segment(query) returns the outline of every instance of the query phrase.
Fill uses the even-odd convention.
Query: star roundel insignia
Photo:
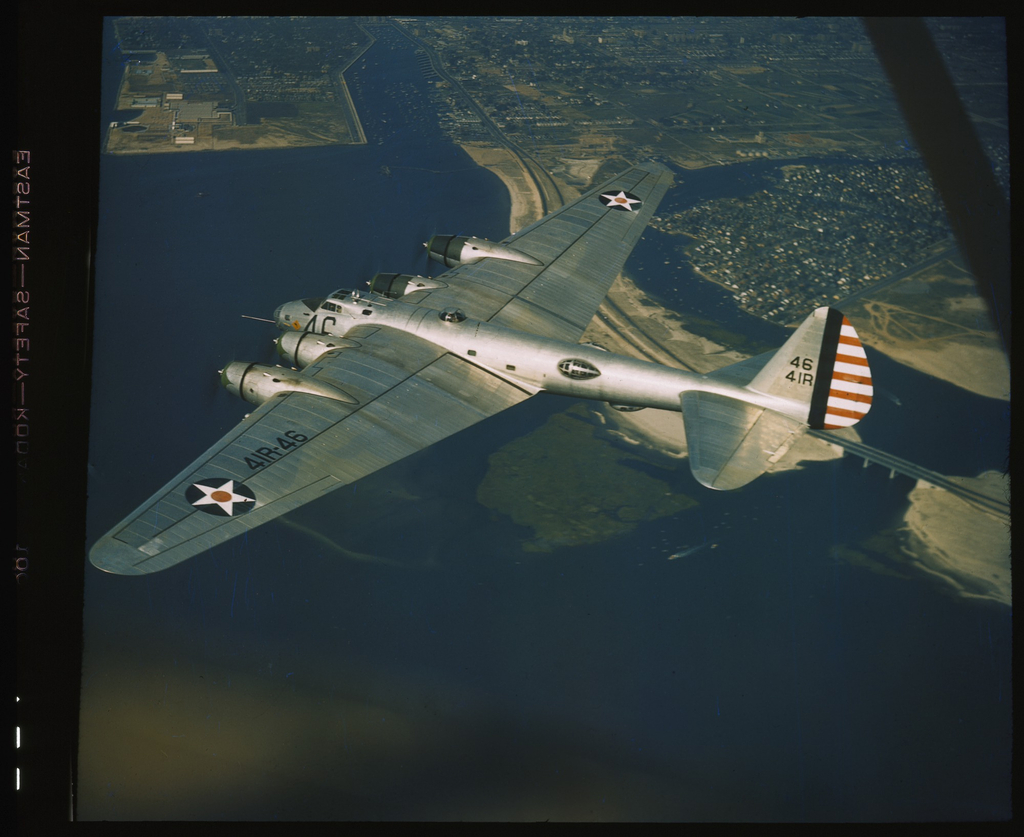
[[[620,190],[617,194],[613,193],[606,193],[599,196],[600,200],[605,206],[624,211],[633,211],[633,204],[641,205],[642,201],[633,194]]]
[[[235,516],[249,512],[255,508],[255,495],[246,485],[227,478],[214,478],[201,480],[189,486],[185,493],[187,501],[197,509],[218,516]]]

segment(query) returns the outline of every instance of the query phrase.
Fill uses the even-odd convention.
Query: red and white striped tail
[[[772,396],[775,400],[772,409],[806,424],[813,429],[835,429],[854,425],[869,412],[873,393],[872,377],[863,346],[852,324],[837,308],[820,307],[811,313],[745,387],[754,393]],[[723,373],[741,364],[718,371],[719,378]]]
[[[871,373],[863,346],[854,328],[848,319],[843,316],[835,354],[835,359],[823,423],[824,429],[833,429],[855,425],[868,413],[872,402],[873,390]]]

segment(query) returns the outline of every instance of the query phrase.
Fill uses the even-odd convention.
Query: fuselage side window
[[[570,358],[560,361],[558,365],[559,371],[567,377],[579,380],[594,378],[601,374],[599,370],[586,360]]]

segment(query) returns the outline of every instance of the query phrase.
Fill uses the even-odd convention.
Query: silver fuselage
[[[681,412],[680,394],[689,390],[716,393],[784,413],[799,413],[802,407],[795,402],[751,390],[701,375],[612,353],[592,345],[571,343],[534,335],[447,312],[370,293],[335,293],[313,313],[297,302],[284,305],[275,312],[280,328],[297,328],[342,338],[354,327],[371,325],[399,330],[420,337],[477,366],[531,391],[542,391],[634,407],[648,407]]]

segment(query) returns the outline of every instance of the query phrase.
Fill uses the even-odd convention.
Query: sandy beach
[[[983,344],[978,341],[948,339],[924,345],[887,339],[868,329],[862,329],[858,332],[868,346],[911,368],[946,381],[971,392],[987,397],[1008,400],[1010,393],[1010,367],[1005,354],[997,343]]]
[[[541,198],[532,180],[515,155],[505,149],[473,144],[465,144],[461,146],[477,164],[496,174],[508,188],[511,199],[510,230],[512,234],[542,218],[542,205]]]
[[[987,513],[954,495],[921,482],[908,495],[911,505],[905,516],[906,553],[914,565],[948,583],[962,596],[987,599],[1009,605],[1012,601],[1009,518]],[[1007,496],[1010,481],[1006,475],[990,472],[975,479],[964,478],[963,482],[973,487],[1001,496]]]
[[[649,299],[625,274],[619,274],[607,297],[581,339],[598,343],[613,352],[701,373],[706,373],[741,360],[746,356],[682,329],[679,315]],[[605,404],[594,404],[605,422],[626,443],[648,446],[673,457],[685,457],[687,448],[680,412],[651,409],[628,413],[620,412]],[[463,145],[473,160],[498,175],[509,190],[511,198],[511,229],[517,230],[542,218],[540,197],[532,180],[510,151],[475,145]],[[842,456],[842,449],[814,437],[804,437],[770,467],[771,471],[798,467],[801,461],[834,459]],[[596,170],[591,161],[581,161],[580,166],[572,170],[577,177],[584,171]]]
[[[683,330],[677,314],[652,301],[627,276],[619,275],[605,302],[583,336],[582,340],[596,342],[613,352],[704,374],[744,359],[746,355],[726,348],[708,339]],[[643,444],[675,458],[686,457],[687,449],[681,413],[648,408],[637,412],[620,412],[606,404],[596,405],[601,412],[604,422],[624,441],[631,444]],[[842,449],[818,438],[803,436],[778,461],[769,467],[769,472],[800,467],[800,463],[807,460],[820,461],[842,457]],[[849,429],[848,434],[859,441],[855,430]]]
[[[912,275],[870,297],[843,306],[865,344],[905,365],[985,397],[1008,400],[1010,392],[1010,370],[1002,341],[989,316],[987,307],[975,290],[973,278],[959,266],[947,260]],[[919,303],[908,304],[912,288],[922,292]]]

